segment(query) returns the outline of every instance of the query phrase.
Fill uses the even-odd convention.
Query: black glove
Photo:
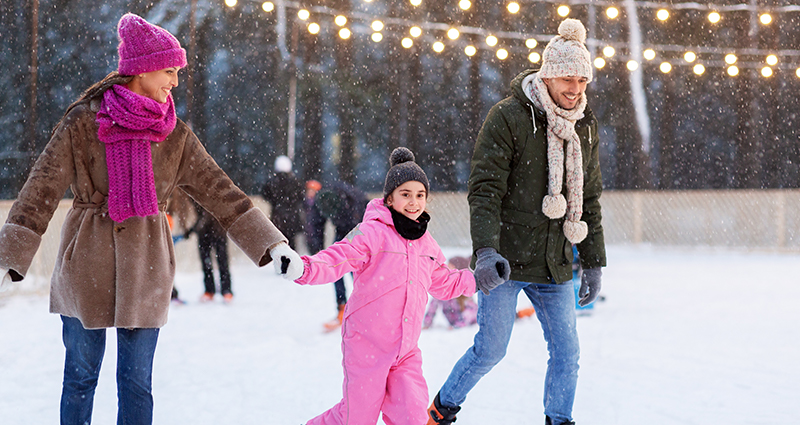
[[[508,261],[496,252],[494,248],[487,247],[476,250],[477,259],[474,274],[476,282],[476,288],[488,296],[491,290],[507,281],[510,276],[510,267]]]
[[[595,268],[584,269],[582,273],[581,284],[578,294],[579,298],[578,304],[582,307],[588,305],[596,299],[601,289],[601,283],[602,271],[600,267]]]

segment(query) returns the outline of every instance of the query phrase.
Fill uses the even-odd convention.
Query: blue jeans
[[[93,399],[105,349],[106,329],[85,329],[79,320],[71,317],[61,316],[63,324],[62,336],[66,351],[63,386],[61,401],[61,425],[91,424]],[[129,329],[117,328],[118,349],[117,368],[118,408],[117,425],[152,424],[153,404],[151,383],[153,360],[159,329]]]
[[[474,343],[456,364],[439,392],[441,405],[452,407],[459,406],[465,401],[468,391],[505,356],[516,316],[517,296],[523,290],[532,303],[542,327],[549,354],[544,391],[544,413],[552,419],[554,424],[571,421],[572,410],[577,382],[579,351],[579,342],[576,328],[575,297],[572,283],[562,284],[539,284],[510,280],[492,290],[490,295],[478,294],[479,303],[478,318],[479,330],[474,339]]]

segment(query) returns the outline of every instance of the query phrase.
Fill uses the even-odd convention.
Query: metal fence
[[[647,191],[605,191],[601,199],[606,244],[645,244],[669,246],[711,246],[765,250],[800,251],[800,189],[786,190]],[[432,218],[428,229],[442,247],[470,248],[469,221],[469,209],[465,192],[436,192],[431,195],[428,208]],[[57,254],[61,225],[72,201],[66,200],[61,202],[46,232],[25,280],[0,296],[31,292],[46,292]],[[195,237],[175,245],[179,271],[200,271],[200,266]],[[231,243],[231,262],[247,261],[246,256]],[[13,201],[0,201],[0,218],[4,222]],[[269,214],[269,205],[259,197],[253,197],[255,204]],[[332,241],[333,230],[329,223],[326,234],[328,243]],[[298,239],[299,251],[303,252],[304,242]]]

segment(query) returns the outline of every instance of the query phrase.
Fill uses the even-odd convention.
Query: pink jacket
[[[343,239],[311,257],[303,256],[305,271],[297,283],[314,285],[333,282],[351,270],[354,276],[353,291],[346,305],[344,317],[346,327],[348,317],[355,315],[378,316],[380,320],[357,320],[354,324],[365,323],[365,329],[343,329],[343,332],[355,332],[390,341],[389,335],[400,336],[401,342],[399,357],[416,348],[428,299],[428,292],[436,298],[444,300],[475,293],[476,287],[474,277],[470,270],[452,270],[447,267],[446,260],[437,243],[428,232],[415,241],[402,238],[395,229],[390,212],[381,199],[373,199],[368,205],[362,222]]]

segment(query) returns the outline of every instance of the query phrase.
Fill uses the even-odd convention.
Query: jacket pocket
[[[526,265],[532,263],[539,257],[544,261],[549,219],[542,214],[538,214],[504,209],[501,213],[500,252],[510,263],[518,265]]]

